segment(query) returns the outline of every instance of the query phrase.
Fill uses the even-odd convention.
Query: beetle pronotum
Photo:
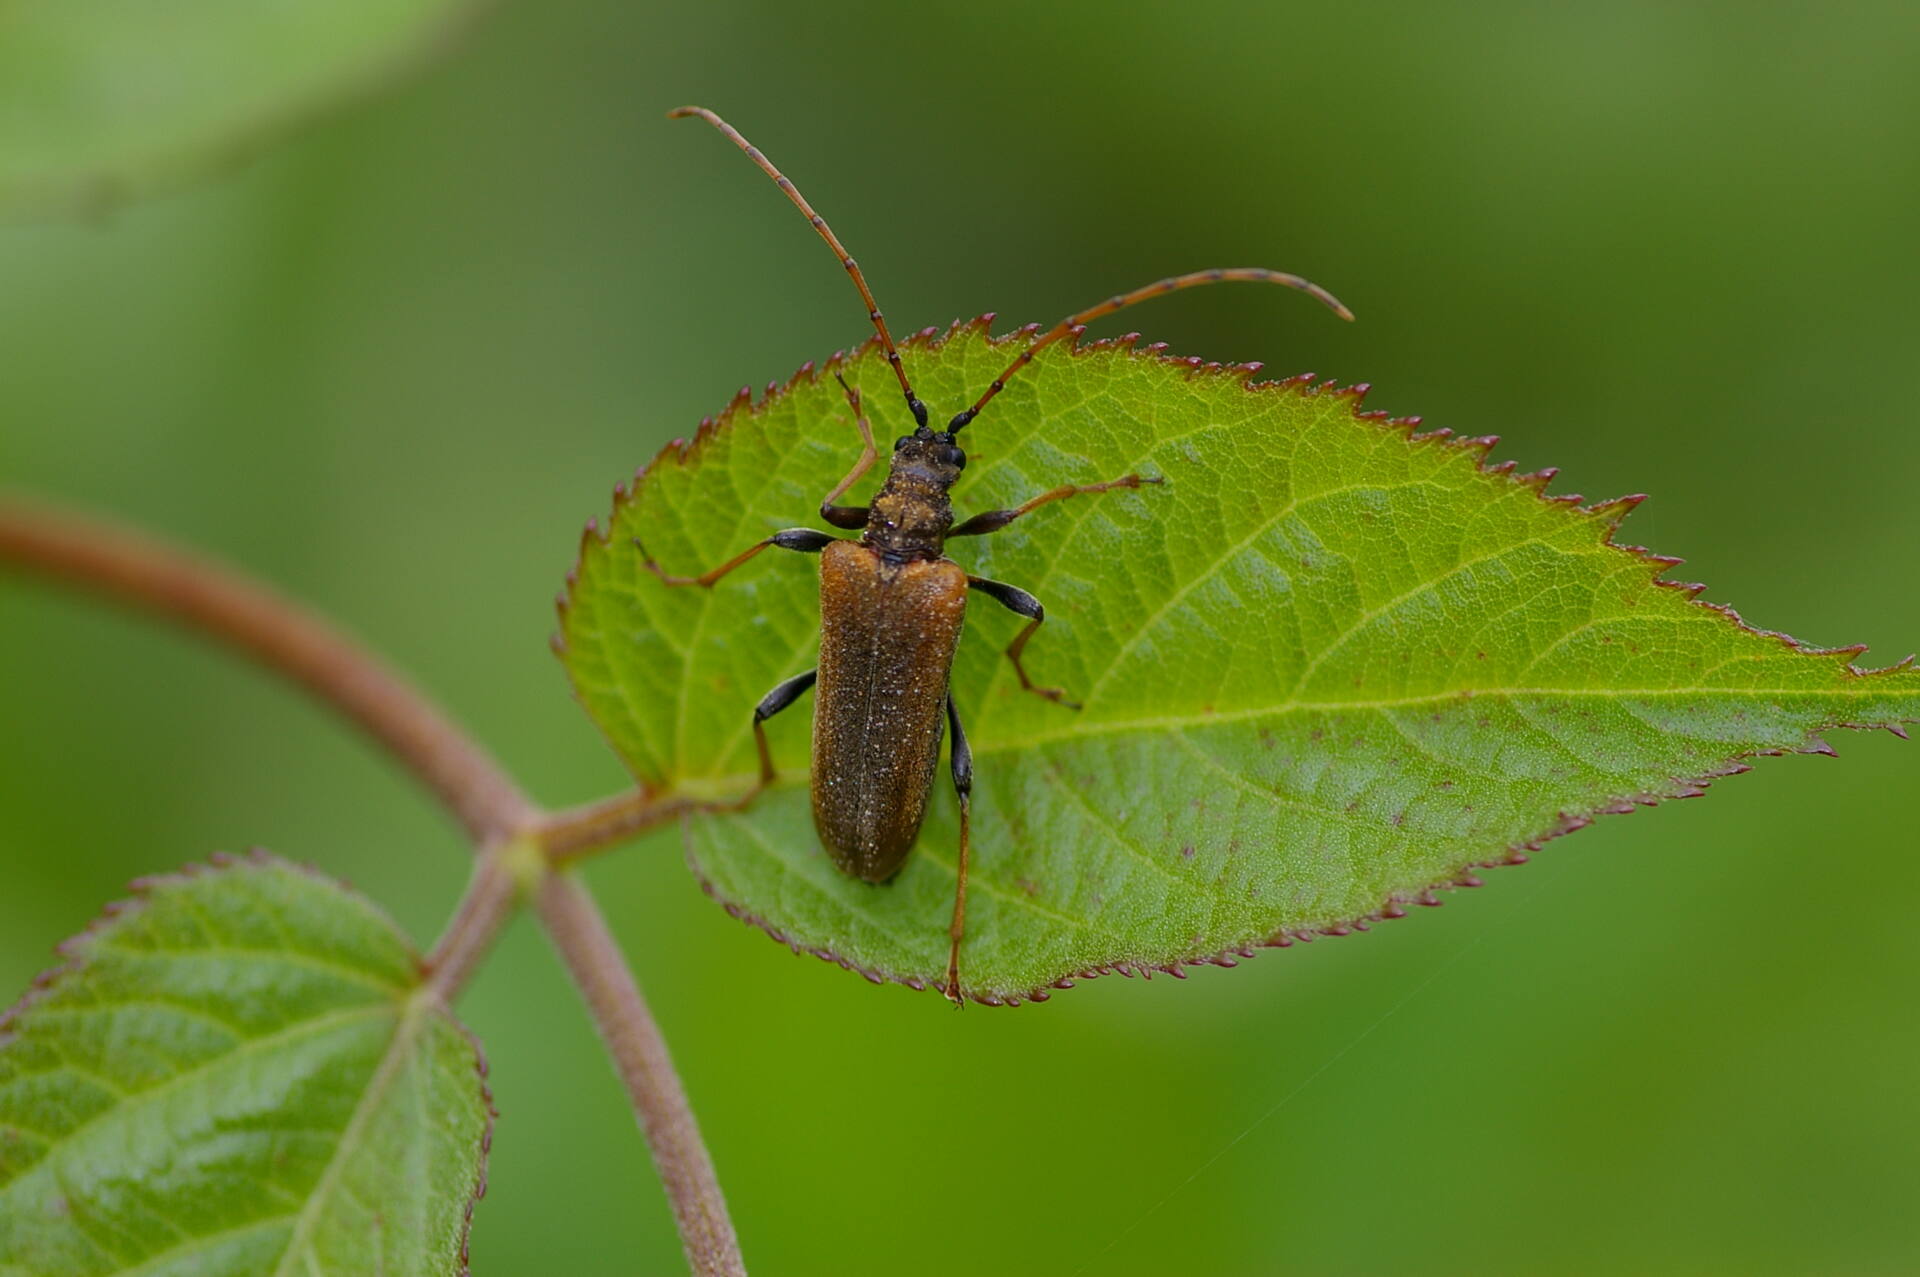
[[[1347,320],[1353,315],[1331,294],[1298,276],[1259,268],[1214,269],[1163,279],[1072,314],[1031,342],[973,403],[937,432],[930,427],[928,407],[916,396],[887,326],[856,261],[791,182],[736,130],[707,108],[687,106],[668,115],[701,117],[729,138],[781,188],[840,260],[863,299],[917,429],[896,439],[886,481],[869,507],[834,504],[873,467],[878,455],[858,390],[839,379],[863,442],[861,457],[821,501],[820,516],[834,527],[863,532],[856,541],[801,527],[781,530],[698,577],[668,575],[639,545],[645,566],[667,585],[709,587],[768,547],[821,554],[821,635],[818,667],[775,686],[751,715],[761,769],[755,795],[775,778],[763,723],[812,687],[816,692],[812,747],[811,797],[816,830],[838,868],[870,883],[886,883],[899,871],[924,819],[944,728],[951,727],[950,766],[958,801],[960,837],[944,996],[962,1006],[958,954],[964,932],[970,849],[971,754],[948,684],[969,591],[983,593],[1028,621],[1005,651],[1024,690],[1074,710],[1061,689],[1035,685],[1024,668],[1022,652],[1046,616],[1040,601],[1016,586],[971,575],[943,554],[946,539],[995,532],[1048,502],[1161,481],[1131,473],[1105,482],[1055,487],[1013,508],[981,512],[955,525],[948,494],[967,463],[955,437],[1041,349],[1080,331],[1084,324],[1148,299],[1193,286],[1230,281],[1268,282],[1306,292]]]

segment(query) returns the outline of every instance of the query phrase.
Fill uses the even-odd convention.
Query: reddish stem
[[[592,898],[571,872],[550,873],[540,890],[536,908],[572,976],[585,997],[628,1093],[669,1195],[691,1268],[700,1277],[744,1277],[745,1268],[714,1169],[663,1039],[614,938]]]

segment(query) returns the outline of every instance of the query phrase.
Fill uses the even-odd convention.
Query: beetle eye
[[[965,452],[957,447],[949,447],[946,453],[946,462],[957,470],[964,470],[967,460]]]
[[[893,446],[896,452],[904,448],[910,440],[912,436],[902,436],[897,438]]]

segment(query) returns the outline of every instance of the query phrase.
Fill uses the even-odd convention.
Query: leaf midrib
[[[1098,737],[1189,728],[1306,713],[1377,712],[1485,698],[1508,699],[1528,697],[1555,698],[1590,697],[1608,700],[1638,700],[1678,696],[1711,696],[1731,699],[1860,697],[1883,694],[1869,682],[1867,686],[1815,688],[1718,688],[1696,687],[1644,689],[1466,688],[1411,697],[1366,701],[1296,702],[1239,710],[1104,722],[1061,731],[1027,733],[1003,742],[992,742],[972,748],[975,757],[1035,750],[1048,745]]]
[[[1583,688],[1530,687],[1508,688],[1461,688],[1414,696],[1363,701],[1293,701],[1275,705],[1193,714],[1179,714],[1077,725],[1066,730],[1017,733],[1005,739],[970,744],[975,758],[1035,751],[1045,746],[1129,733],[1151,733],[1310,713],[1379,712],[1482,699],[1590,697],[1605,700],[1640,700],[1685,696],[1706,696],[1733,699],[1784,698],[1820,699],[1837,697],[1852,698],[1895,694],[1881,691],[1868,673],[1856,676],[1857,684],[1812,688],[1747,687]],[[697,777],[722,792],[754,783],[758,778],[751,772],[731,775]],[[805,783],[805,776],[793,778],[792,783]],[[778,784],[789,783],[784,774]]]
[[[357,1142],[371,1116],[399,1074],[419,1035],[417,1030],[439,1006],[439,997],[423,989],[408,999],[391,1040],[340,1138],[324,1172],[308,1195],[273,1277],[289,1277],[289,1266],[302,1252],[321,1213],[321,1208],[357,1148]],[[318,1271],[316,1262],[307,1252],[308,1267]]]

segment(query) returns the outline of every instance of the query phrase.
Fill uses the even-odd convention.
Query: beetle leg
[[[992,598],[1018,615],[1028,618],[1028,623],[1006,649],[1006,654],[1013,664],[1023,689],[1048,700],[1076,710],[1082,708],[1079,703],[1066,700],[1063,689],[1037,686],[1030,679],[1023,666],[1022,654],[1027,643],[1045,619],[1044,607],[1033,595],[1015,586],[981,577],[968,576],[970,587]]]
[[[781,682],[761,700],[753,712],[752,720],[760,766],[760,779],[755,789],[749,794],[748,799],[772,783],[776,776],[763,724],[766,720],[788,707],[816,683],[817,670],[811,670]]]
[[[837,371],[835,376],[841,385],[854,414],[863,445],[861,455],[851,470],[822,500],[820,510],[822,518],[834,526],[845,529],[860,529],[867,525],[869,514],[868,507],[842,507],[833,503],[865,474],[878,459],[869,421],[864,414],[858,389],[850,386]]]
[[[1164,480],[1157,476],[1143,478],[1137,474],[1129,474],[1118,479],[1089,485],[1066,485],[1047,491],[1015,508],[982,512],[967,519],[947,533],[948,538],[986,534],[1000,530],[1018,518],[1047,503],[1080,494],[1096,493],[1116,489],[1136,489],[1144,483],[1160,484]]]
[[[670,575],[663,570],[645,549],[638,536],[632,540],[643,556],[644,566],[669,586],[698,586],[710,588],[721,578],[750,560],[770,546],[802,552],[818,553],[839,538],[812,529],[790,528],[781,531],[751,547],[731,560],[699,576],[690,577]]]
[[[970,851],[970,798],[972,783],[972,755],[950,693],[946,703],[946,713],[951,730],[950,757],[952,777],[958,801],[960,832],[955,902],[950,929],[950,948],[945,995],[958,1008],[965,1006],[959,983],[959,951],[965,928],[965,913]]]

